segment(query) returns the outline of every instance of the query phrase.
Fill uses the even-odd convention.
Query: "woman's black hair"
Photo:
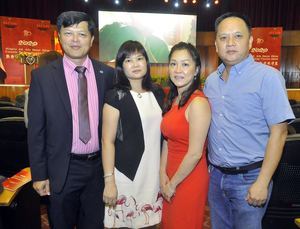
[[[173,46],[170,52],[169,57],[169,63],[171,59],[174,52],[180,50],[187,50],[195,64],[196,70],[197,71],[195,76],[194,76],[192,84],[182,93],[181,98],[179,102],[178,107],[179,108],[183,107],[189,99],[192,94],[195,90],[200,89],[200,78],[201,66],[201,62],[199,54],[197,50],[192,44],[184,42],[179,42],[179,43]],[[169,78],[168,82],[169,84],[170,90],[167,96],[167,99],[164,108],[164,113],[168,112],[171,108],[174,100],[178,95],[177,87],[175,85]]]
[[[129,40],[128,40],[121,45],[118,51],[116,58],[115,66],[116,68],[116,86],[117,88],[130,90],[131,88],[130,82],[124,72],[123,65],[124,60],[134,53],[138,53],[142,54],[145,58],[147,63],[147,70],[145,76],[143,77],[142,84],[142,88],[147,91],[151,90],[152,88],[152,82],[150,72],[150,65],[148,56],[145,49],[142,44],[137,41]]]

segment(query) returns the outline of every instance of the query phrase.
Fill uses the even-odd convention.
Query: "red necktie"
[[[87,87],[87,80],[85,74],[86,68],[83,66],[77,66],[75,69],[76,72],[78,72],[78,109],[79,129],[79,137],[82,142],[86,144],[90,140],[91,136],[89,118],[88,102]]]

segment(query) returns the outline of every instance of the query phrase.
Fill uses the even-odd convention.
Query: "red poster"
[[[0,17],[1,23],[1,32],[2,42],[3,60],[4,66],[7,74],[7,78],[5,80],[5,84],[22,84],[29,83],[25,78],[25,69],[24,64],[30,65],[35,64],[37,60],[37,56],[43,53],[51,50],[51,36],[50,21],[42,20],[20,18],[4,17]]]
[[[251,49],[251,53],[256,61],[266,64],[280,70],[280,55],[281,51],[282,33],[282,27],[262,27],[258,28],[254,28],[252,29],[253,39],[253,44]]]
[[[54,32],[54,50],[58,52],[62,55],[64,54],[60,43],[59,40],[58,33],[55,29]]]

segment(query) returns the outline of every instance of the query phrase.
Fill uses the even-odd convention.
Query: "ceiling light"
[[[210,8],[211,5],[210,0],[207,0],[205,6],[207,7],[205,8]]]

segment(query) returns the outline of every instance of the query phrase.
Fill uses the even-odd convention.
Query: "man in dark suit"
[[[104,208],[102,200],[103,184],[103,173],[101,163],[101,131],[102,107],[106,90],[112,87],[114,71],[109,67],[88,57],[88,53],[92,45],[94,38],[95,24],[89,16],[82,12],[69,11],[61,14],[57,20],[60,42],[64,51],[64,57],[45,66],[32,71],[32,77],[29,95],[28,114],[29,118],[28,129],[28,139],[30,162],[34,189],[42,196],[49,195],[49,214],[52,227],[65,229],[72,228],[103,228],[103,212]]]

